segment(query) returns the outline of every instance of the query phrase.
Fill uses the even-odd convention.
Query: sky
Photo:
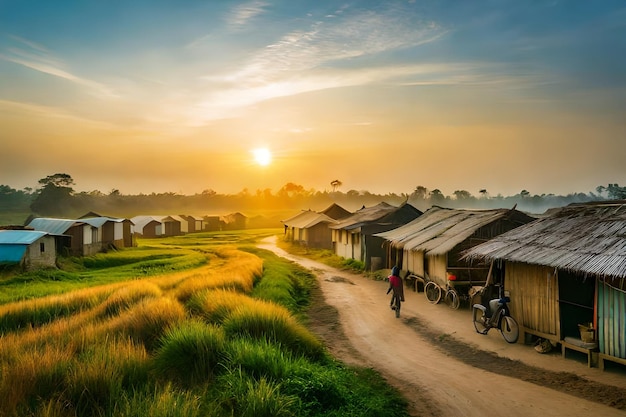
[[[411,193],[418,185],[447,194],[464,189],[477,197],[483,188],[491,195],[514,195],[525,189],[533,195],[588,192],[608,183],[626,184],[626,3],[621,0],[527,0],[281,1],[163,0],[0,0],[0,183],[18,189],[38,187],[37,180],[56,173],[71,174],[77,191],[119,191],[124,194],[173,192],[188,195],[210,190],[225,194],[269,189],[276,191],[289,182],[320,191],[332,190],[331,181],[341,180],[340,191],[354,190],[375,193]]]

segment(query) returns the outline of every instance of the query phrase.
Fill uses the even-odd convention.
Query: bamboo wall
[[[558,294],[558,281],[554,268],[524,264],[507,262],[505,268],[505,290],[509,291],[511,300],[510,306],[511,314],[526,331],[558,342],[561,338],[560,332]]]
[[[424,253],[421,251],[411,251],[405,250],[403,256],[403,260],[402,269],[409,271],[414,274],[424,279]]]
[[[447,271],[448,267],[447,262],[447,254],[442,255],[427,255],[428,272],[430,279],[438,283],[441,287],[445,289],[448,283],[447,276]]]

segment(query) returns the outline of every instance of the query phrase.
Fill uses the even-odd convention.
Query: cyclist
[[[393,291],[391,299],[390,304],[391,309],[396,311],[396,317],[399,317],[401,304],[404,300],[403,282],[399,275],[400,275],[400,270],[398,266],[394,266],[391,271],[391,273],[388,278],[389,283],[389,287],[386,294]]]

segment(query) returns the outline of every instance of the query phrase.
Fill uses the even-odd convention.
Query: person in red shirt
[[[404,300],[403,283],[400,277],[400,271],[398,266],[394,266],[388,278],[389,283],[389,287],[386,294],[393,291],[391,299],[390,304],[391,309],[396,311],[396,317],[399,317],[401,304]]]

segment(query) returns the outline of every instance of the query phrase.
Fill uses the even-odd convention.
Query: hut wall
[[[403,258],[402,268],[424,279],[424,255],[422,251],[411,251],[405,250]]]
[[[308,229],[307,243],[309,247],[318,248],[329,249],[332,247],[331,242],[331,231],[326,223],[320,223]]]
[[[626,359],[626,293],[619,289],[610,286],[600,281],[598,284],[598,324],[597,322],[599,349],[600,353],[623,359]]]
[[[507,262],[505,266],[505,290],[509,291],[511,300],[510,304],[511,314],[525,330],[523,331],[556,341],[561,340],[559,319],[558,282],[554,268],[517,263]]]
[[[445,254],[443,255],[427,255],[427,271],[430,279],[434,281],[444,288],[446,288],[447,284],[447,255]]]
[[[42,267],[54,267],[56,263],[56,250],[55,237],[49,236],[44,236],[34,242],[28,247],[23,260],[25,269],[30,270]]]

